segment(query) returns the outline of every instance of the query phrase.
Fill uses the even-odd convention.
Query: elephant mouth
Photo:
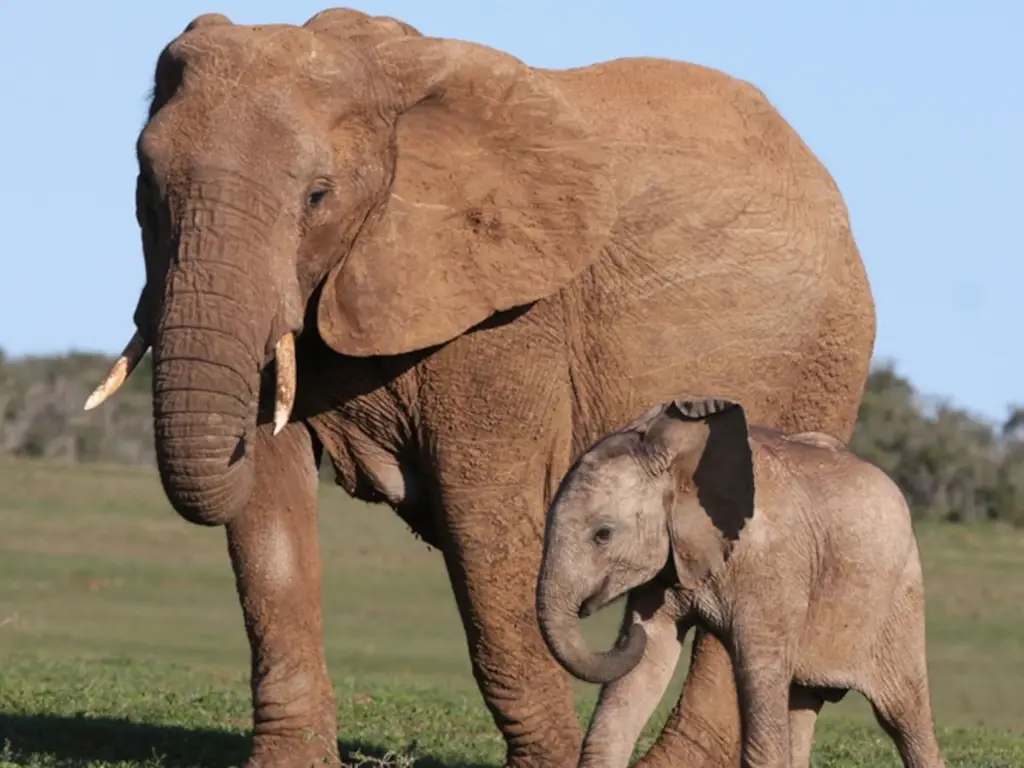
[[[624,592],[611,592],[610,585],[610,577],[606,577],[601,583],[597,591],[582,602],[578,610],[578,618],[584,619],[592,615],[620,597]]]
[[[267,362],[274,359],[276,372],[274,413],[273,422],[273,436],[279,434],[291,417],[295,402],[296,390],[296,360],[295,343],[296,331],[291,331],[282,335],[276,343],[273,357],[268,357]],[[90,395],[83,408],[87,411],[97,407],[111,397],[124,383],[150,348],[151,342],[140,331],[136,331],[105,378]]]
[[[597,602],[597,597],[596,595],[589,598],[582,603],[578,611],[578,615],[581,619],[589,617],[601,607]]]

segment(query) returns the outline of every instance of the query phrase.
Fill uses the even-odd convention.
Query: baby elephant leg
[[[930,699],[925,648],[925,627],[922,592],[918,578],[910,580],[895,600],[875,655],[871,677],[863,692],[871,703],[879,723],[893,740],[906,768],[946,768],[936,737]]]
[[[810,768],[814,733],[817,718],[824,703],[824,698],[816,689],[793,685],[790,691],[790,701],[789,706],[791,765],[795,768]]]
[[[945,764],[935,734],[924,655],[916,656],[911,650],[911,642],[904,646],[895,638],[887,645],[876,664],[878,672],[870,690],[865,691],[880,724],[893,740],[906,768],[944,768]]]
[[[788,768],[791,764],[791,738],[789,730],[789,685],[787,680],[771,672],[758,672],[740,683],[738,692],[741,703],[741,716],[743,727],[742,765],[746,768]]]
[[[888,667],[895,679],[888,681],[869,696],[878,721],[894,741],[906,768],[944,768],[945,764],[935,735],[926,677],[923,673],[908,669],[901,670],[894,664]]]
[[[790,706],[790,693],[793,671],[786,650],[789,644],[783,630],[758,617],[751,617],[747,620],[738,620],[731,643],[742,724],[742,765],[746,768],[788,768],[791,764]]]
[[[603,686],[584,741],[579,766],[587,768],[626,768],[642,730],[665,692],[673,674],[681,650],[680,633],[676,620],[678,613],[674,601],[674,592],[658,584],[650,583],[633,590],[629,597],[620,634],[624,634],[634,622],[643,626],[648,638],[644,657],[633,670],[618,680]]]

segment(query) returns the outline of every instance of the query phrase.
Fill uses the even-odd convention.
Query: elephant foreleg
[[[307,428],[294,422],[275,438],[265,426],[259,429],[255,447],[256,477],[253,498],[242,513],[227,526],[227,540],[251,651],[255,741],[250,765],[298,766],[338,763],[335,702],[323,651],[321,580],[316,509],[317,473],[316,449]]]
[[[543,530],[544,492],[537,481],[544,471],[529,466],[544,459],[544,449],[533,445],[533,457],[519,465],[523,471],[509,471],[508,462],[500,468],[486,463],[459,470],[459,482],[441,489],[446,525],[445,560],[465,631],[474,675],[485,701],[507,744],[507,765],[522,768],[568,768],[577,764],[581,739],[580,723],[575,710],[570,676],[562,670],[547,649],[540,634],[535,602]]]
[[[698,629],[695,634],[690,666],[679,701],[667,721],[657,740],[637,764],[637,768],[665,768],[669,766],[684,765],[696,768],[733,768],[741,763],[741,725],[738,699],[733,668],[726,648],[710,633]]]
[[[623,634],[635,621],[643,626],[648,638],[644,657],[638,666],[619,680],[603,686],[583,744],[580,767],[627,767],[637,741],[650,716],[656,708],[672,677],[681,651],[681,637],[673,591],[657,583],[651,583],[633,590],[628,600],[622,628]]]

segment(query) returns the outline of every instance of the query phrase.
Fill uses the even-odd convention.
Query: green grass
[[[171,512],[152,473],[104,466],[72,467],[32,462],[0,461],[0,765],[151,766],[237,766],[247,757],[249,724],[248,653],[221,529],[190,527]],[[415,539],[387,509],[354,503],[333,487],[323,487],[321,501],[326,647],[336,689],[344,750],[383,758],[390,749],[422,766],[500,766],[504,747],[472,681],[463,635],[440,556]],[[921,527],[919,535],[926,570],[931,681],[941,741],[950,766],[1024,766],[1024,534],[1002,528]],[[894,751],[861,697],[851,694],[842,704],[826,707],[817,731],[814,766],[898,766]],[[597,643],[610,641],[618,618],[613,610],[587,620],[587,634]],[[642,744],[648,744],[674,701],[686,670],[681,667]],[[580,717],[588,715],[596,688],[577,683]]]

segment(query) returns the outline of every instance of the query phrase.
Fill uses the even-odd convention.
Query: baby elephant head
[[[674,400],[651,409],[629,427],[604,437],[579,459],[563,479],[547,515],[543,559],[537,588],[537,610],[543,636],[554,656],[573,675],[588,682],[604,683],[616,680],[637,666],[645,651],[646,635],[640,625],[633,625],[625,642],[606,652],[594,652],[587,648],[578,621],[625,593],[663,573],[684,589],[693,589],[723,563],[754,507],[754,469],[745,414],[738,404],[722,399]]]

